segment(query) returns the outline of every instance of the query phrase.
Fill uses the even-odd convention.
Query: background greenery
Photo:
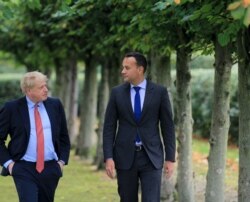
[[[210,136],[211,118],[212,107],[213,93],[213,76],[214,72],[213,69],[204,69],[194,68],[192,71],[192,101],[194,125],[194,134],[199,137],[207,138]],[[0,107],[7,101],[20,97],[22,94],[19,86],[20,78],[22,74],[18,73],[5,73],[0,75]],[[238,108],[237,91],[237,72],[235,67],[232,72],[231,93],[230,115],[230,119],[231,123],[229,133],[229,139],[231,143],[237,144],[238,140],[238,116],[239,112]],[[204,63],[208,60],[200,60],[200,62],[195,64],[195,68],[201,62]],[[174,87],[173,88],[173,94],[175,94]],[[175,77],[173,74],[173,80]],[[78,81],[82,83],[82,80]]]

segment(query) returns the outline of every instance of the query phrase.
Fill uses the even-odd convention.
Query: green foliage
[[[225,46],[230,42],[230,38],[228,33],[226,32],[222,32],[224,33],[219,33],[218,36],[218,40],[221,45],[221,46]]]
[[[20,65],[21,64],[17,64],[15,60],[11,54],[7,54],[7,53],[0,52],[0,74],[5,73],[22,73],[26,71],[25,67]]]
[[[237,1],[233,3],[232,3],[228,6],[228,10],[230,10],[232,15],[234,19],[239,20],[247,27],[250,25],[250,2],[248,1]]]
[[[12,79],[13,80],[0,80],[0,107],[2,107],[5,102],[17,98],[21,97],[22,95],[20,88],[20,82],[21,81]]]
[[[211,122],[212,113],[213,91],[214,86],[213,82],[214,78],[214,74],[213,69],[207,70],[202,69],[192,70],[192,110],[194,122],[193,126],[194,128],[194,134],[200,136],[204,138],[209,138],[210,134]],[[239,112],[237,94],[237,73],[234,71],[232,71],[231,86],[231,91],[230,114],[230,121],[231,123],[229,131],[229,140],[237,145],[238,139],[238,118]]]
[[[214,63],[214,57],[212,56],[201,56],[203,55],[194,56],[194,55],[193,53],[193,57],[190,63],[190,67],[193,69],[213,69]]]

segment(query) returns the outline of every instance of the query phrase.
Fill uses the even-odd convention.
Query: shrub
[[[0,107],[2,107],[6,101],[15,99],[22,96],[22,93],[20,89],[20,81],[18,80],[0,80]]]
[[[193,127],[193,133],[198,136],[205,138],[209,138],[210,134],[211,123],[212,113],[213,91],[214,85],[214,70],[210,69],[198,69],[196,70],[192,70],[192,79],[191,83],[192,91],[192,112],[194,122]],[[230,119],[229,138],[230,142],[237,144],[238,140],[238,117],[239,113],[237,93],[238,93],[237,86],[237,75],[236,71],[232,71],[231,84],[231,89],[230,112]]]

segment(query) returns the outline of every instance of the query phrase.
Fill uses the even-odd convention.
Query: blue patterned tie
[[[134,113],[135,119],[137,123],[140,121],[141,115],[141,106],[140,95],[139,90],[140,92],[141,87],[135,86],[136,87],[132,87],[134,88],[136,92],[134,100]],[[135,142],[136,140],[136,144],[141,144],[141,140],[140,139],[139,134],[137,134],[136,138]]]

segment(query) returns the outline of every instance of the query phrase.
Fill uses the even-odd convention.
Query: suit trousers
[[[162,173],[162,169],[157,169],[154,167],[144,149],[135,152],[134,162],[130,170],[125,170],[117,169],[118,192],[120,196],[120,202],[138,202],[138,196],[139,182],[141,189],[141,194],[142,202],[160,202],[161,179]]]
[[[12,172],[12,175],[14,180],[17,192],[18,192],[19,202],[53,202],[56,188],[58,184],[60,177],[62,177],[62,172],[59,164],[54,160],[45,162],[44,170],[40,174],[36,170],[36,163],[24,161],[23,160],[15,162]]]

